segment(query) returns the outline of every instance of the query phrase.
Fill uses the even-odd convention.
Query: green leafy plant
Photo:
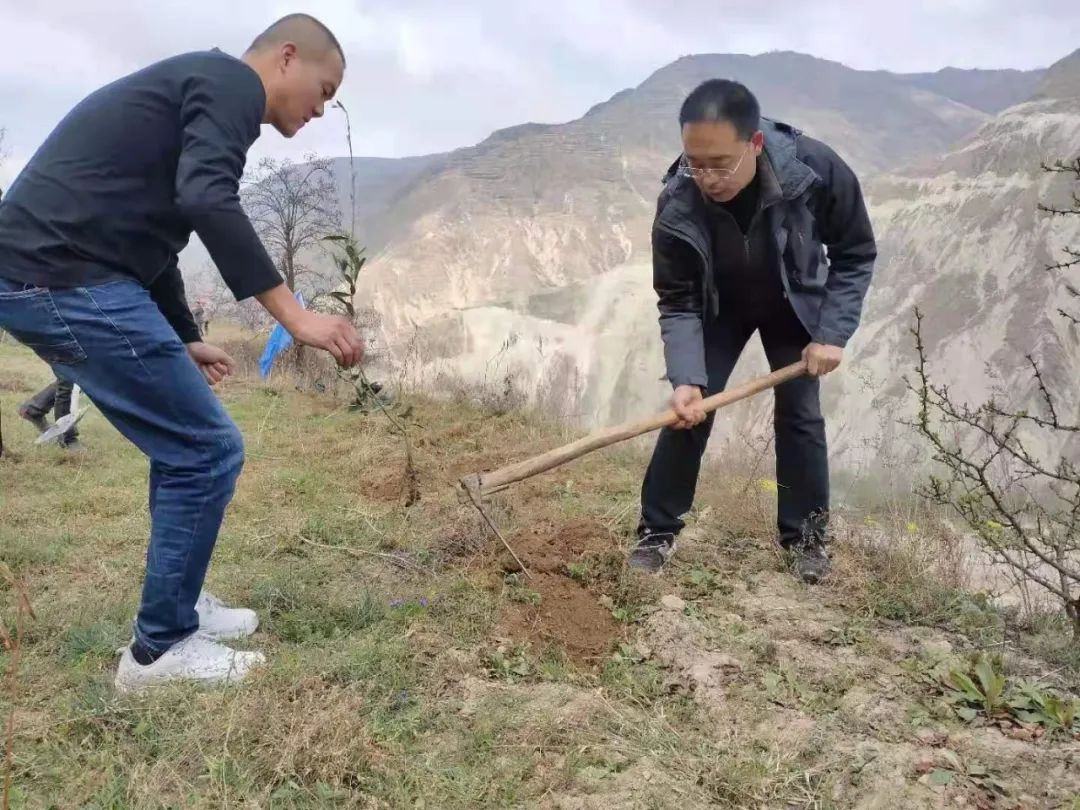
[[[1007,787],[994,772],[976,762],[965,762],[954,750],[942,749],[936,752],[934,758],[920,763],[916,769],[916,773],[921,775],[921,781],[933,786],[944,787],[967,784],[981,790],[991,802],[1007,794]]]
[[[945,699],[959,717],[970,723],[981,716],[991,720],[1004,720],[1019,724],[1039,725],[1048,732],[1080,733],[1080,698],[1063,697],[1052,690],[1025,683],[1011,684],[1002,672],[1000,658],[977,654],[965,667],[954,667],[939,677],[939,684],[945,688]]]
[[[695,566],[688,575],[689,582],[696,587],[711,590],[716,589],[720,584],[720,577],[714,572],[700,566]]]
[[[1006,716],[1011,712],[1005,697],[1006,678],[1002,672],[1000,659],[993,659],[981,654],[976,656],[969,668],[963,669],[958,667],[950,669],[941,681],[948,689],[944,699],[955,707],[957,715],[969,722],[973,720],[981,713],[990,718]]]
[[[566,564],[566,570],[569,577],[574,580],[582,584],[586,584],[590,578],[590,572],[587,564],[582,562],[577,563],[570,563]]]
[[[335,254],[334,259],[339,271],[342,288],[330,292],[329,296],[339,304],[350,321],[355,323],[357,319],[355,301],[359,276],[367,262],[364,249],[349,234],[335,234],[324,237],[324,241],[333,243],[340,252]],[[351,384],[355,393],[352,408],[366,413],[384,406],[385,402],[381,392],[381,385],[370,382],[362,368],[349,369],[338,369],[339,377]]]
[[[537,592],[527,588],[520,573],[511,573],[504,576],[504,594],[509,600],[517,603],[535,606],[539,606],[541,602],[541,595]]]
[[[1067,699],[1049,690],[1030,684],[1019,684],[1008,703],[1020,721],[1031,723],[1037,723],[1050,731],[1062,730],[1068,732],[1080,729],[1080,698]]]
[[[616,607],[612,610],[612,614],[615,620],[623,624],[634,624],[640,617],[640,611],[637,607],[631,606]]]
[[[383,414],[403,440],[406,457],[405,479],[407,486],[406,506],[410,506],[420,501],[419,478],[415,465],[411,441],[406,424],[391,413],[381,393],[381,386],[370,381],[360,367],[350,370],[338,369],[339,376],[353,385],[355,395],[352,407],[363,412],[376,409]],[[333,291],[330,295],[340,303],[351,321],[356,321],[355,299],[359,275],[366,263],[364,251],[350,234],[339,234],[325,237],[325,241],[335,243],[341,252],[335,258],[346,289]]]
[[[491,675],[500,679],[515,682],[532,675],[532,667],[529,660],[527,644],[520,644],[508,649],[501,646],[489,654],[487,658],[488,669]]]
[[[542,600],[540,593],[527,589],[523,588],[511,591],[508,595],[511,600],[520,603],[536,607],[540,605]]]
[[[324,241],[332,243],[338,251],[334,257],[344,288],[330,292],[331,297],[340,304],[351,321],[356,323],[357,315],[355,307],[358,279],[367,262],[364,249],[357,243],[354,230],[356,219],[356,181],[350,118],[346,107],[339,101],[332,106],[342,111],[346,120],[346,139],[349,151],[351,216],[347,233],[334,234],[324,237]],[[350,371],[338,369],[339,376],[351,382],[355,392],[353,407],[364,412],[374,409],[380,410],[401,437],[405,448],[407,493],[406,506],[410,506],[420,501],[419,478],[415,465],[411,440],[406,426],[403,421],[392,415],[381,393],[381,386],[369,380],[361,367]]]
[[[829,627],[823,640],[831,646],[845,647],[865,643],[871,638],[864,625],[856,623],[848,623],[838,627]]]
[[[770,702],[783,706],[795,706],[807,703],[813,699],[814,695],[795,675],[784,666],[777,670],[770,670],[763,675],[761,684],[763,694]]]

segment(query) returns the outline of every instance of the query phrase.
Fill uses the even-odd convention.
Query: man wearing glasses
[[[759,104],[749,89],[734,81],[710,80],[693,90],[679,111],[684,153],[667,173],[652,231],[654,275],[668,378],[674,388],[672,405],[681,421],[660,435],[642,487],[642,511],[638,544],[629,561],[634,568],[656,573],[671,556],[695,494],[701,462],[714,419],[702,411],[702,398],[722,390],[747,341],[757,331],[773,370],[805,358],[810,375],[783,384],[774,391],[779,543],[793,555],[795,573],[808,583],[817,583],[829,572],[826,538],[829,504],[829,478],[825,427],[820,408],[818,378],[838,368],[845,346],[857,328],[876,255],[875,239],[856,175],[832,149],[789,126],[761,118]]]

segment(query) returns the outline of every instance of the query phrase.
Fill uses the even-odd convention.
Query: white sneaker
[[[209,639],[195,634],[172,647],[153,663],[144,666],[136,663],[130,648],[126,648],[119,664],[114,683],[117,690],[123,692],[136,692],[172,681],[179,680],[195,681],[206,684],[235,683],[246,677],[254,667],[265,663],[265,656],[260,653],[236,651]]]
[[[198,633],[207,638],[215,640],[227,640],[244,638],[254,634],[259,624],[257,614],[252,610],[244,608],[230,608],[210,593],[204,590],[200,594],[195,607],[200,623]]]
[[[196,604],[196,611],[199,617],[200,625],[197,633],[206,638],[219,641],[240,639],[253,635],[259,624],[258,616],[253,610],[242,608],[229,608],[215,596],[204,590],[200,594]],[[133,634],[128,644],[115,650],[118,655],[122,655],[127,647],[136,642]]]

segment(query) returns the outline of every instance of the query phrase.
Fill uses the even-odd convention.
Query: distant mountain
[[[829,382],[829,408],[840,417],[834,420],[832,446],[837,453],[858,453],[871,438],[875,447],[903,442],[906,430],[895,425],[906,390],[900,375],[913,365],[913,307],[918,306],[925,315],[924,335],[935,380],[949,385],[955,399],[982,402],[997,391],[1003,401],[1025,408],[1035,403],[1036,390],[1024,355],[1031,353],[1041,361],[1048,383],[1058,396],[1058,413],[1076,414],[1080,408],[1080,350],[1075,329],[1057,310],[1076,308],[1063,284],[1079,280],[1048,273],[1047,266],[1065,258],[1063,246],[1080,246],[1080,217],[1053,217],[1038,212],[1039,203],[1068,205],[1077,189],[1073,176],[1042,172],[1040,163],[1075,159],[1080,153],[1080,58],[1075,54],[1049,69],[1035,100],[1008,108],[960,146],[918,170],[880,176],[869,181],[867,191],[879,243],[880,259],[862,327],[849,352],[852,372]],[[1039,447],[1033,438],[1026,446],[1033,451],[1062,449]]]
[[[801,127],[833,145],[865,174],[938,153],[988,120],[988,115],[882,73],[851,70],[837,63],[792,53],[777,53],[760,56],[716,55],[686,57],[656,72],[641,85],[591,109],[582,119],[561,125],[527,125],[498,132],[475,147],[458,150],[420,173],[394,195],[379,221],[406,226],[369,265],[365,288],[384,312],[391,327],[411,331],[413,325],[458,309],[506,302],[583,281],[626,264],[648,260],[650,222],[662,173],[680,150],[677,110],[688,91],[707,78],[725,76],[743,80],[759,95],[766,113]]]
[[[835,145],[860,172],[874,171],[899,166],[915,158],[942,150],[987,120],[984,113],[936,93],[925,91],[890,73],[853,70],[841,64],[793,52],[775,52],[757,56],[735,55],[700,55],[684,57],[657,72],[638,87],[618,94],[605,104],[595,106],[580,122],[608,132],[639,148],[649,147],[678,152],[677,110],[683,99],[699,83],[710,78],[734,78],[747,84],[758,97],[766,116],[787,120]],[[917,126],[929,141],[918,145],[904,128]]]
[[[348,216],[352,205],[349,190],[351,180],[355,179],[355,232],[360,243],[366,246],[370,255],[379,252],[409,224],[386,219],[384,215],[400,195],[407,192],[412,182],[425,173],[442,165],[447,155],[432,155],[394,159],[362,157],[354,158],[351,171],[348,158],[335,158],[330,163],[337,183],[343,212]]]
[[[1080,48],[1069,56],[1063,59],[1051,67],[1035,91],[1035,97],[1041,99],[1064,98],[1073,98],[1080,95]]]
[[[687,56],[653,74],[640,85],[591,108],[580,120],[558,125],[530,124],[499,131],[475,147],[458,150],[432,163],[389,197],[378,219],[396,230],[365,270],[360,294],[383,314],[387,342],[403,355],[410,346],[413,370],[423,378],[517,376],[531,397],[557,391],[558,409],[588,422],[604,422],[650,407],[662,394],[659,338],[650,275],[650,227],[662,174],[681,149],[676,113],[687,93],[705,78],[728,77],[742,80],[758,94],[767,115],[791,123],[824,140],[848,158],[864,178],[882,170],[937,155],[990,119],[985,113],[884,73],[853,70],[837,63],[793,53]]]
[[[1042,174],[1040,160],[1075,157],[1080,129],[1080,52],[1044,71],[942,71],[913,77],[864,71],[790,52],[758,56],[716,55],[684,57],[566,124],[526,124],[494,133],[481,144],[444,155],[398,161],[357,160],[359,232],[373,255],[361,279],[361,297],[383,314],[386,343],[407,379],[438,392],[462,385],[512,386],[546,411],[588,424],[609,423],[658,408],[667,394],[651,276],[650,227],[662,173],[680,150],[676,111],[683,98],[701,80],[720,76],[743,80],[760,96],[766,115],[790,122],[829,143],[855,166],[866,190],[882,251],[863,326],[847,354],[846,370],[824,383],[832,449],[849,466],[878,456],[884,443],[899,440],[894,420],[905,397],[901,376],[910,366],[910,310],[917,302],[927,313],[927,337],[933,359],[959,395],[979,398],[989,391],[979,358],[992,366],[998,383],[1024,396],[1023,351],[1044,351],[1054,381],[1080,378],[1080,350],[1055,311],[1062,287],[1042,269],[1064,244],[1080,244],[1080,222],[1037,215],[1038,200],[1066,199],[1065,178]],[[767,397],[723,412],[719,431],[740,436],[767,424]],[[735,374],[738,379],[763,368],[761,349],[752,349]],[[339,176],[346,207],[348,181]]]
[[[495,132],[481,144],[448,154],[398,159],[356,158],[356,234],[371,255],[408,252],[408,245],[425,254],[446,253],[437,243],[448,217],[475,223],[458,234],[471,233],[486,244],[475,224],[496,212],[517,219],[560,212],[566,200],[575,199],[575,213],[602,214],[612,221],[645,217],[655,200],[659,175],[680,149],[676,110],[687,93],[705,78],[728,77],[744,81],[755,91],[768,115],[789,121],[833,144],[863,174],[903,165],[920,157],[936,155],[987,120],[987,114],[888,73],[852,70],[838,63],[790,52],[759,55],[705,55],[685,57],[656,72],[638,87],[621,91],[576,121],[559,125],[528,123]],[[559,279],[584,278],[615,265],[628,239],[619,235],[590,246],[563,232],[568,269],[540,271],[537,263],[550,267],[563,261],[546,252],[533,256],[527,246],[514,256],[539,271],[540,288],[561,285]],[[350,211],[348,158],[334,161],[344,211]],[[623,224],[635,251],[647,248],[647,230],[627,220]],[[521,291],[520,279],[512,274],[486,292],[493,297]],[[208,257],[197,243],[181,257],[187,269],[203,268]],[[474,303],[467,293],[454,298],[457,306]],[[432,297],[440,297],[440,281],[431,286]],[[432,243],[418,243],[418,227]],[[314,264],[327,261],[317,256],[308,258]],[[414,261],[401,254],[394,261]]]
[[[931,73],[898,74],[897,78],[907,83],[952,99],[975,109],[991,114],[995,114],[1011,106],[1028,100],[1032,97],[1047,71],[1043,69],[1026,71],[1006,70],[958,69],[950,67]]]

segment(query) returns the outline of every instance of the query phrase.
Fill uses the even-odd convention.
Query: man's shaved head
[[[292,137],[314,118],[322,117],[325,107],[334,97],[344,77],[345,57],[340,43],[326,26],[308,14],[292,14],[279,20],[258,36],[242,58],[261,78],[266,94],[266,108],[263,120],[287,137]]]
[[[247,52],[252,53],[268,49],[278,48],[288,42],[296,44],[299,53],[310,58],[334,51],[340,56],[344,67],[345,57],[343,49],[338,40],[328,27],[311,15],[300,13],[285,16],[274,23],[258,36],[252,43]]]

